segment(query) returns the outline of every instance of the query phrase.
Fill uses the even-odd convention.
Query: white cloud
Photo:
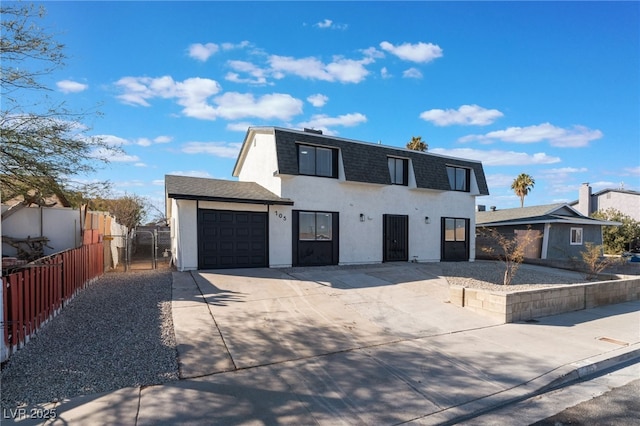
[[[261,68],[250,62],[237,60],[227,61],[228,66],[236,72],[229,72],[225,77],[226,80],[238,83],[255,84],[261,85],[267,83],[267,70]],[[249,74],[252,78],[241,78],[239,74],[237,72],[239,72]]]
[[[333,117],[323,114],[318,114],[314,115],[307,121],[299,123],[298,127],[322,130],[324,134],[333,135],[336,133],[331,131],[330,127],[340,126],[343,127],[352,127],[366,122],[367,120],[366,116],[360,113],[350,113]]]
[[[365,79],[369,72],[364,66],[374,61],[370,58],[366,58],[361,60],[354,60],[337,57],[329,64],[325,64],[317,58],[311,57],[296,59],[297,58],[275,55],[271,55],[268,60],[272,73],[274,77],[280,79],[289,74],[295,75],[303,78],[319,80],[331,82],[337,81],[343,83],[358,83]]]
[[[253,94],[248,93],[244,94],[233,92],[228,92],[214,99],[217,106],[214,111],[215,115],[227,119],[237,119],[247,117],[255,117],[263,119],[276,119],[287,120],[298,114],[302,113],[303,102],[287,94],[276,93],[264,95],[256,99]]]
[[[140,162],[134,164],[135,167],[139,167],[143,168],[148,167],[147,164]]]
[[[56,85],[60,91],[67,94],[70,93],[76,93],[81,92],[88,89],[89,85],[69,80],[61,80],[56,83]]]
[[[426,63],[443,56],[443,50],[437,45],[430,43],[426,43],[420,42],[416,44],[406,43],[396,46],[389,42],[385,41],[380,43],[380,47],[384,50],[404,60],[420,63]]]
[[[127,153],[112,150],[105,148],[97,148],[89,155],[93,158],[106,160],[110,162],[139,162],[140,160],[138,156],[126,154]]]
[[[410,78],[421,79],[423,76],[421,72],[417,69],[413,67],[403,71],[403,77],[406,78]]]
[[[391,78],[392,76],[389,72],[387,68],[385,67],[383,67],[380,72],[382,78],[384,79]]]
[[[239,43],[232,43],[226,42],[221,44],[222,49],[226,51],[231,50],[240,49],[248,47],[251,45],[250,42],[246,40]]]
[[[227,119],[237,119],[247,117],[255,117],[265,119],[278,119],[287,120],[296,115],[302,113],[303,102],[287,94],[274,93],[255,98],[253,94],[243,94],[235,92],[227,92],[210,101],[210,97],[218,93],[221,89],[219,84],[213,80],[201,78],[190,78],[178,83],[168,76],[158,78],[140,77],[124,77],[115,84],[125,92],[117,97],[124,102],[135,105],[150,106],[149,101],[154,98],[174,99],[176,103],[183,107],[182,113],[189,117],[208,120],[214,120],[220,117]]]
[[[338,24],[329,19],[325,19],[313,25],[315,27],[322,29],[340,29],[342,30],[347,28],[348,26],[345,24]]]
[[[153,139],[153,142],[159,144],[170,143],[173,139],[174,138],[169,136],[163,135],[162,135]]]
[[[130,143],[128,140],[114,135],[96,135],[96,138],[100,139],[101,141],[109,146],[116,147],[120,147],[125,145],[129,145]]]
[[[459,148],[451,149],[436,148],[428,150],[429,152],[449,156],[458,157],[481,161],[486,166],[522,165],[543,164],[550,164],[557,163],[561,161],[560,157],[550,156],[545,153],[540,153],[530,154],[522,152],[495,150],[480,150],[468,148]]]
[[[207,154],[224,158],[237,158],[241,145],[240,143],[210,142],[187,142],[181,149],[182,152],[189,154]]]
[[[234,122],[236,123],[231,123],[227,124],[226,129],[232,131],[247,132],[248,128],[253,126],[253,124],[249,122]]]
[[[459,139],[460,142],[476,141],[487,142],[498,140],[506,142],[523,143],[534,143],[546,140],[553,146],[560,147],[587,147],[590,141],[601,138],[604,134],[599,130],[591,130],[584,126],[577,125],[570,128],[563,128],[555,126],[547,122],[542,124],[523,127],[510,127],[503,130],[493,131],[483,135],[469,135]]]
[[[486,178],[489,188],[504,187],[510,187],[515,177],[511,175],[501,174],[487,174]]]
[[[147,147],[152,145],[152,141],[150,139],[146,138],[139,138],[136,140],[136,144],[140,146]]]
[[[322,94],[315,94],[308,97],[307,96],[307,101],[313,105],[315,107],[321,107],[325,105],[328,101],[330,99],[326,96]]]
[[[420,116],[423,120],[431,122],[438,126],[461,125],[487,125],[491,124],[497,119],[503,116],[503,113],[495,109],[487,109],[474,104],[472,105],[462,105],[457,110],[453,109],[432,109],[421,113]]]
[[[631,175],[640,176],[640,166],[636,167],[630,167],[624,168],[624,171]]]
[[[189,171],[173,171],[167,174],[171,175],[184,176],[192,177],[213,178],[211,174],[206,171],[191,170]],[[162,180],[162,185],[164,185],[164,180]]]
[[[323,21],[319,22],[314,25],[315,26],[319,28],[330,28],[332,25],[332,20],[328,19],[324,19]]]
[[[214,43],[208,43],[204,44],[200,43],[190,44],[188,51],[190,57],[203,62],[207,61],[209,57],[216,53],[219,49],[218,45]]]
[[[172,77],[167,76],[157,78],[143,77],[123,77],[115,83],[124,93],[116,97],[127,104],[143,106],[150,106],[149,101],[154,98],[176,99],[177,103],[185,107],[183,111],[186,115],[191,115],[194,111],[205,106],[207,98],[218,93],[222,89],[216,81],[197,77],[187,79],[182,82],[174,81]]]

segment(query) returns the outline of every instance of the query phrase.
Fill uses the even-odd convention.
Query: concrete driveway
[[[562,385],[620,365],[640,360],[640,301],[588,309],[520,323],[498,324],[447,303],[447,282],[439,278],[439,264],[387,264],[364,267],[267,269],[182,273],[173,273],[173,318],[178,350],[181,380],[157,385],[122,389],[103,395],[82,396],[56,405],[58,419],[47,424],[217,425],[336,424],[414,425],[489,424],[473,417],[493,408],[520,401]],[[498,423],[524,425],[529,423],[510,417]],[[541,419],[556,412],[542,413]]]
[[[174,273],[173,309],[182,378],[195,377],[220,372],[272,364],[444,334],[497,324],[494,320],[484,318],[448,303],[449,292],[447,281],[439,277],[439,265],[403,263],[352,267],[326,267],[279,269],[251,269],[185,273]]]

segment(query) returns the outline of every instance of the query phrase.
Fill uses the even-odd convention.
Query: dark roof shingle
[[[294,204],[292,200],[280,197],[255,182],[246,182],[170,175],[165,175],[165,187],[167,198],[212,201],[218,201],[244,203],[259,204],[269,204],[290,205]]]
[[[420,152],[343,139],[311,133],[274,128],[275,135],[279,174],[298,175],[297,154],[297,143],[306,143],[328,147],[339,148],[342,154],[345,176],[345,180],[350,181],[388,185],[391,184],[387,161],[388,156],[394,156],[411,159],[413,166],[417,187],[430,189],[451,191],[446,169],[447,165],[458,166],[472,169],[475,173],[480,195],[489,195],[488,187],[481,162],[441,156],[426,152]]]

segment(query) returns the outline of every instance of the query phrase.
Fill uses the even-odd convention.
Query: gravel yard
[[[572,271],[548,268],[533,265],[521,264],[510,286],[502,285],[505,267],[501,262],[480,260],[473,262],[441,262],[443,276],[449,284],[481,289],[503,291],[513,291],[535,289],[559,285],[582,283],[587,282],[584,274]]]
[[[81,395],[115,390],[125,387],[156,384],[178,379],[177,351],[171,312],[171,298],[172,276],[170,271],[142,271],[144,272],[108,273],[82,292],[52,321],[43,328],[27,345],[12,356],[3,368],[1,376],[2,393],[1,397],[2,407],[8,409],[23,404],[43,403]]]

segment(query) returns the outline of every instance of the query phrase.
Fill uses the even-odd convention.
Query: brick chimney
[[[592,190],[589,183],[583,183],[579,190],[579,196],[578,203],[576,209],[582,214],[588,217],[591,212],[591,198]]]

